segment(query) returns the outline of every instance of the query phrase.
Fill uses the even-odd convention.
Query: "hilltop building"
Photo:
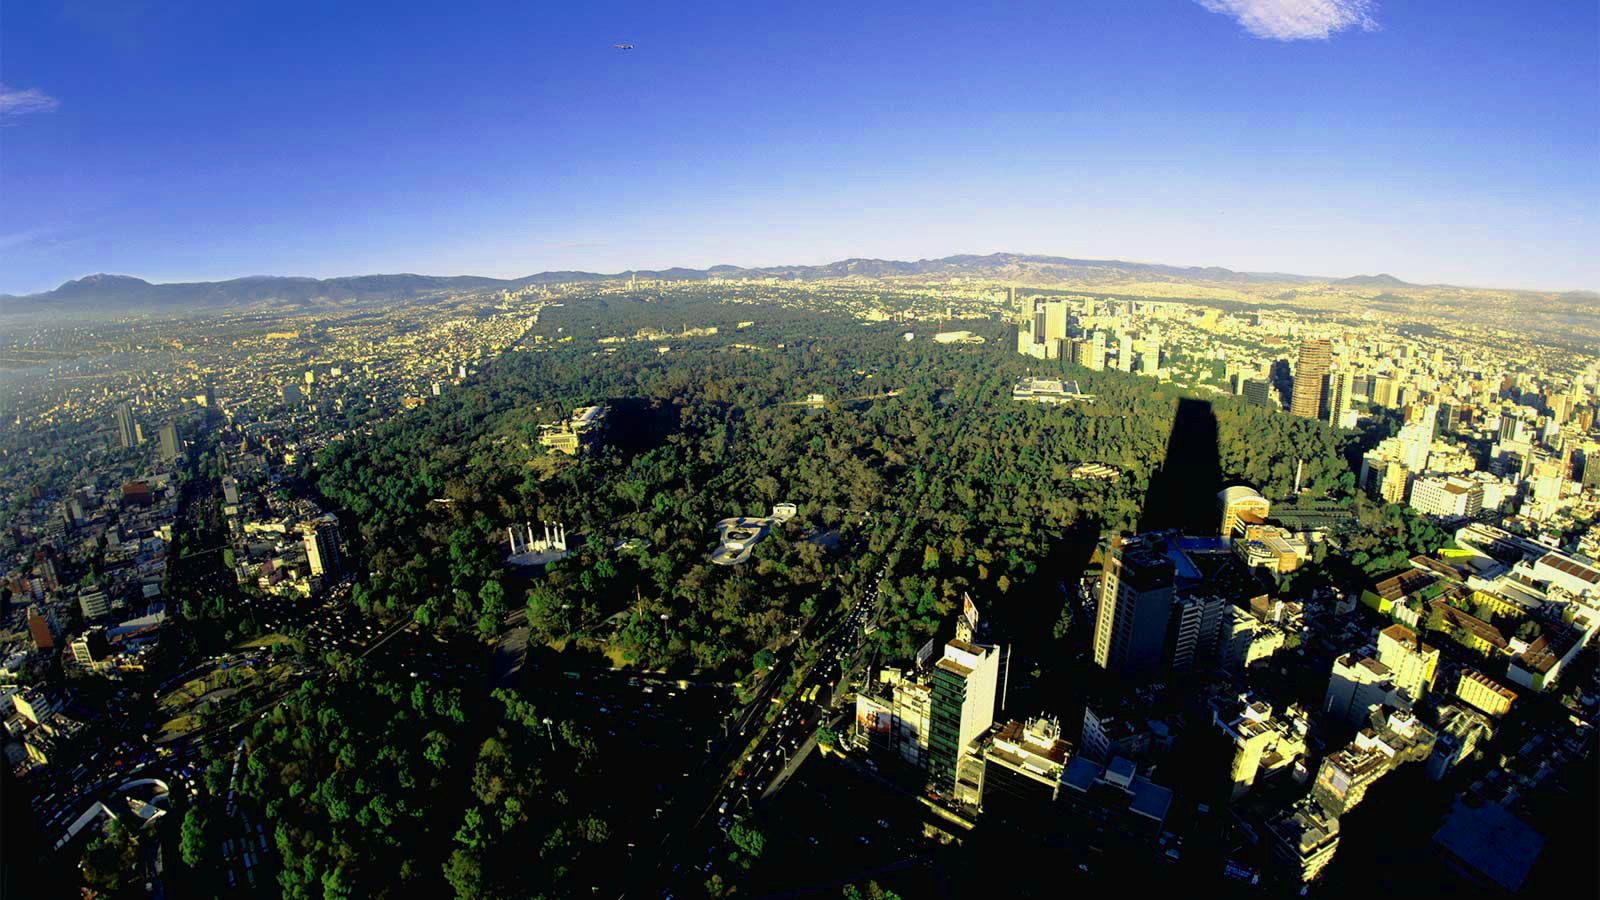
[[[576,408],[567,420],[551,425],[542,426],[540,440],[543,446],[568,455],[575,455],[592,450],[597,444],[607,421],[607,409],[602,404]]]

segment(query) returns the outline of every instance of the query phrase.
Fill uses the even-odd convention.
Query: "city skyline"
[[[1409,282],[1556,290],[1600,288],[1590,248],[1600,234],[1594,150],[1600,143],[1593,8],[1473,6],[1171,0],[1154,7],[1021,8],[1003,20],[938,9],[856,18],[853,30],[822,29],[827,11],[681,15],[623,5],[530,19],[515,10],[475,10],[443,22],[398,12],[383,20],[215,10],[196,16],[79,6],[60,11],[11,6],[0,48],[6,52],[0,253],[8,293],[38,292],[92,272],[128,272],[154,281],[215,280],[258,273],[315,276],[418,270],[512,276],[532,271],[822,262],[854,256],[899,259],[1004,250],[1325,275],[1389,272]],[[512,38],[484,48],[487,26]]]

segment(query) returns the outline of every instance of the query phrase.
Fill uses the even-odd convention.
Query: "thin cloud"
[[[28,114],[52,112],[59,108],[59,101],[35,88],[26,88],[20,89],[0,84],[0,121],[8,121]]]
[[[1251,36],[1266,39],[1284,41],[1315,39],[1325,40],[1338,32],[1353,28],[1369,31],[1377,29],[1377,23],[1370,14],[1374,4],[1371,0],[1196,0],[1206,11],[1234,17]]]

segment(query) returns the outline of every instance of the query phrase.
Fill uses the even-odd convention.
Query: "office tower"
[[[160,460],[169,463],[175,461],[180,453],[182,447],[177,427],[175,422],[169,422],[159,428],[158,435]]]
[[[1371,403],[1388,408],[1393,408],[1397,405],[1396,400],[1396,384],[1392,377],[1379,375],[1381,376],[1373,376],[1371,383]]]
[[[1294,375],[1290,411],[1293,415],[1309,418],[1320,418],[1323,407],[1325,382],[1330,370],[1331,358],[1331,342],[1326,339],[1302,339]]]
[[[115,407],[114,414],[118,430],[120,446],[125,449],[137,446],[140,442],[140,430],[136,421],[130,403],[124,402]]]
[[[1001,661],[999,648],[974,644],[959,636],[945,645],[943,658],[934,665],[932,672],[928,752],[930,781],[942,794],[951,795],[955,789],[958,761],[971,742],[993,724]]]
[[[1398,622],[1383,629],[1378,638],[1378,661],[1391,670],[1397,699],[1405,707],[1420,702],[1432,685],[1439,661],[1440,651],[1420,642],[1415,632]]]
[[[1347,372],[1330,372],[1327,382],[1327,397],[1325,421],[1332,427],[1341,427],[1346,413],[1350,408],[1350,389],[1351,375]]]
[[[1171,560],[1152,543],[1138,539],[1114,538],[1110,544],[1101,581],[1101,592],[1094,636],[1094,657],[1096,664],[1105,669],[1124,674],[1136,674],[1154,672],[1161,665],[1169,614],[1174,595],[1175,568]]]
[[[1119,336],[1118,349],[1118,369],[1124,372],[1131,372],[1133,368],[1133,343],[1131,335],[1124,333]]]
[[[1460,405],[1456,403],[1440,403],[1438,409],[1438,415],[1435,422],[1435,436],[1455,432],[1459,424]]]
[[[1271,408],[1279,409],[1280,405],[1272,393],[1271,385],[1266,381],[1251,379],[1245,379],[1242,383],[1241,392],[1247,401],[1253,405]]]
[[[1059,793],[1061,776],[1071,752],[1071,744],[1062,738],[1059,720],[1048,717],[1038,717],[1025,722],[1011,721],[999,727],[986,738],[978,752],[967,757],[974,763],[978,801],[986,812],[998,811],[1013,816],[1027,816],[1052,810]]]
[[[304,534],[304,544],[312,576],[338,575],[342,569],[336,519],[331,514],[306,527]]]
[[[1047,302],[1044,306],[1044,327],[1043,338],[1049,345],[1065,340],[1068,336],[1069,318],[1067,305],[1065,301],[1056,300]]]
[[[1370,402],[1372,389],[1372,380],[1369,376],[1355,375],[1351,377],[1350,388],[1350,394],[1352,398]]]
[[[203,398],[204,405],[208,408],[215,409],[217,405],[214,385],[208,382],[204,387]]]

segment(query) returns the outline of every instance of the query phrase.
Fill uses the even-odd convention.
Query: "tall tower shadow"
[[[1151,478],[1139,520],[1139,532],[1178,529],[1195,534],[1216,534],[1220,521],[1216,500],[1217,493],[1222,487],[1217,420],[1210,402],[1196,398],[1181,398],[1177,404],[1164,460]]]

